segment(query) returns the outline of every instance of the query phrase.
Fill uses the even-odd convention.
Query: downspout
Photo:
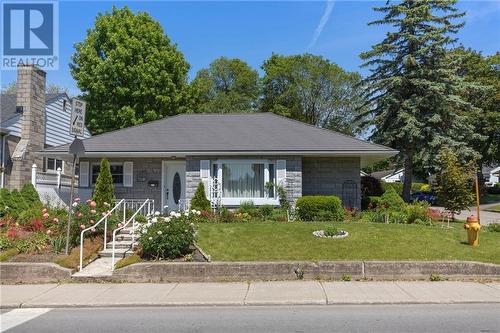
[[[5,146],[7,137],[11,134],[8,133],[2,136],[1,159],[1,166],[2,168],[0,180],[0,188],[4,188],[5,167]]]

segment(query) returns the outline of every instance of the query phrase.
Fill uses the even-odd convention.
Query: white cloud
[[[329,20],[333,10],[335,2],[334,0],[328,0],[326,4],[326,7],[324,12],[321,18],[310,42],[308,46],[308,50],[314,47],[322,32],[325,26]]]

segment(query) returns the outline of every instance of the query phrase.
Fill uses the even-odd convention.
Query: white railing
[[[143,215],[149,215],[155,211],[151,211],[151,202],[154,208],[154,201],[150,200],[151,199],[146,199],[135,211],[133,215],[120,227],[113,231],[112,246],[112,264],[111,269],[114,270],[115,266],[115,253],[116,233],[125,228],[132,222],[132,242],[131,246],[133,247],[135,242],[136,217],[139,213],[143,213]],[[130,202],[134,207],[137,203],[137,200],[134,200]],[[124,214],[126,214],[126,209],[124,209]]]
[[[211,203],[211,207],[213,211],[217,210],[221,203],[222,191],[222,187],[219,183],[217,178],[213,177],[211,178],[210,179],[210,188],[209,193],[210,197],[209,199]]]
[[[108,218],[116,209],[122,205],[123,205],[123,210],[124,214],[123,217],[123,221],[125,221],[126,207],[126,203],[125,199],[121,199],[118,203],[101,218],[98,222],[91,226],[87,228],[82,230],[80,236],[80,259],[79,270],[81,271],[83,268],[83,249],[84,237],[84,233],[92,229],[97,227],[99,225],[104,221],[104,245],[103,249],[105,250],[106,249],[107,239],[107,228]]]

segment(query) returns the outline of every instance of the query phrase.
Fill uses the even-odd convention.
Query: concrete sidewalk
[[[308,281],[278,281],[274,282],[226,283],[182,283],[148,284],[144,283],[128,284],[55,284],[27,285],[0,285],[0,308],[65,307],[100,307],[202,305],[302,305],[313,304],[317,305],[332,304],[406,304],[429,303],[500,303],[500,283],[453,282],[449,281],[441,282],[406,281],[384,282],[330,282]]]

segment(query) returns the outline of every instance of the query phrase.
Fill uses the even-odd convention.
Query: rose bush
[[[200,211],[194,210],[182,212],[172,212],[167,216],[149,216],[147,222],[139,225],[137,229],[141,233],[140,244],[142,248],[142,256],[148,259],[160,260],[161,259],[173,259],[178,258],[191,252],[190,247],[194,242],[196,237],[196,231],[195,226],[203,218]]]

